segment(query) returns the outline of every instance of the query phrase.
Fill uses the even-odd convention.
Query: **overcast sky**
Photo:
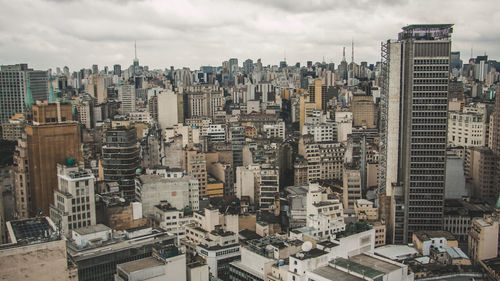
[[[475,56],[486,53],[493,59],[500,59],[500,12],[498,0],[267,0],[127,0],[0,0],[0,64],[26,63],[37,69],[44,69],[69,66],[72,71],[98,63],[100,69],[120,63],[124,69],[130,65],[134,56],[134,40],[137,40],[138,56],[141,65],[147,65],[151,68],[164,68],[172,65],[177,68],[186,66],[196,70],[201,65],[217,66],[232,57],[238,58],[240,66],[245,59],[262,59],[264,65],[277,64],[286,54],[287,63],[292,64],[298,61],[304,64],[307,60],[333,62],[337,64],[342,59],[342,47],[346,46],[346,55],[349,62],[351,56],[350,43],[355,42],[355,62],[366,61],[373,63],[380,60],[380,42],[396,37],[402,26],[415,23],[455,23],[452,50],[462,51],[462,59],[468,60],[473,46]]]

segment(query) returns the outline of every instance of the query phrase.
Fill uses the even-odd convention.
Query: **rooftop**
[[[412,24],[404,27],[402,29],[406,31],[406,30],[421,29],[436,29],[449,28],[453,27],[454,24]]]
[[[7,222],[7,227],[11,243],[24,244],[29,244],[45,242],[56,240],[60,239],[55,230],[55,226],[51,220],[47,217],[38,217],[21,220],[11,221]]]
[[[468,257],[460,248],[456,247],[445,247],[444,249],[452,259],[456,259],[460,258],[463,259],[468,259]]]
[[[130,273],[149,268],[151,268],[165,265],[164,264],[164,263],[157,259],[152,257],[147,257],[149,258],[145,258],[125,263],[118,265],[123,271],[130,274]]]
[[[448,241],[452,241],[456,240],[455,236],[449,232],[445,231],[436,230],[434,231],[420,231],[414,232],[414,235],[421,241],[427,241],[433,238],[444,238],[448,240]]]
[[[98,225],[94,225],[80,228],[73,230],[75,232],[81,235],[86,235],[99,232],[105,231],[109,231],[112,229],[107,226],[102,224],[96,224]]]
[[[356,234],[372,229],[372,226],[366,223],[362,222],[358,222],[352,223],[352,222],[347,225],[345,231],[341,232],[340,231],[337,235],[337,239],[338,238],[346,237],[351,235]],[[347,213],[345,209],[343,214]]]
[[[370,267],[375,270],[382,271],[380,272],[388,273],[392,272],[401,268],[401,266],[398,266],[393,263],[385,261],[379,258],[372,256],[364,254],[361,254],[356,256],[350,257],[350,261],[354,262],[361,265],[368,267]]]
[[[309,251],[305,252],[306,251],[302,251],[292,256],[300,260],[305,260],[315,258],[324,255],[329,254],[325,251],[321,250],[317,248],[314,248]]]
[[[347,272],[342,271],[330,266],[324,266],[316,269],[312,271],[314,273],[329,280],[342,281],[360,281],[364,280],[364,279],[357,277],[347,273]]]
[[[418,252],[415,248],[405,245],[388,245],[380,247],[374,249],[375,254],[379,255],[386,258],[393,260],[403,260],[409,257],[414,256],[418,254]]]

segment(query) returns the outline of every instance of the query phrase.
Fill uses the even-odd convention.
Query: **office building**
[[[28,68],[28,64],[19,64],[15,65],[2,65],[0,68],[0,124],[6,123],[15,113],[24,113],[27,105],[29,107],[34,101],[41,100],[39,101],[47,100],[49,95],[48,90],[48,75],[47,71],[39,71]],[[28,88],[30,88],[31,96],[28,95]]]
[[[57,165],[58,189],[54,191],[54,203],[50,208],[50,216],[52,220],[56,224],[63,235],[69,235],[71,230],[96,224],[96,214],[94,188],[95,178],[90,169],[83,169],[83,163],[78,165],[69,158],[66,163]]]
[[[320,110],[326,113],[328,100],[327,95],[327,86],[323,84],[322,80],[320,79],[315,79],[313,83],[309,85],[309,98],[310,102],[315,103],[315,108],[316,110]]]
[[[116,63],[113,67],[113,74],[119,76],[120,78],[121,74],[121,65],[117,64]]]
[[[121,102],[120,111],[121,114],[126,115],[132,112],[136,112],[136,90],[134,86],[135,85],[121,85],[118,89],[118,97]]]
[[[379,191],[389,196],[393,196],[392,183],[402,183],[404,192],[404,237],[398,236],[396,243],[406,243],[411,241],[412,233],[421,230],[442,230],[445,178],[448,90],[452,24],[442,24],[440,25],[411,25],[404,27],[397,41],[390,40],[382,45],[383,67],[383,79],[381,103],[381,154]]]
[[[72,231],[72,238],[71,242],[67,244],[67,254],[68,258],[67,262],[78,272],[78,281],[89,281],[93,280],[114,281],[114,277],[117,272],[117,265],[150,257],[153,255],[153,250],[155,247],[173,245],[176,238],[159,229],[153,229],[150,227],[142,227],[133,229],[125,230],[119,235],[115,236],[112,230],[108,227],[102,224],[98,224],[94,226],[89,226]]]
[[[186,258],[185,254],[179,252],[178,248],[174,245],[170,245],[168,246],[157,246],[153,248],[151,257],[149,257],[117,265],[117,272],[115,275],[115,281],[148,281],[171,280],[186,281]]]
[[[280,199],[278,198],[279,190],[279,170],[275,167],[268,165],[263,164],[259,172],[257,177],[256,200],[258,204],[260,210],[265,210],[272,211],[276,210],[275,202]],[[279,206],[277,208],[279,211]]]
[[[344,208],[349,209],[354,209],[357,200],[362,199],[362,186],[361,171],[359,163],[357,164],[346,163],[343,169],[343,174],[342,178],[343,182],[343,189],[342,191]]]
[[[316,143],[311,135],[302,136],[299,141],[299,154],[306,159],[308,167],[307,176],[309,182],[326,179],[333,180],[331,179],[341,180],[343,172],[345,148],[342,144],[335,142],[326,142]]]
[[[21,165],[15,169],[16,211],[19,218],[25,218],[31,215],[42,214],[49,214],[49,206],[54,203],[53,191],[57,189],[57,163],[64,163],[68,157],[80,162],[81,156],[80,125],[72,119],[72,106],[68,104],[40,102],[32,107],[32,118],[26,126],[26,134],[18,142],[17,150],[21,153],[15,155],[15,162]]]
[[[137,143],[137,133],[134,127],[128,126],[130,127],[117,127],[106,129],[102,150],[102,168],[104,181],[109,182],[117,182],[119,185],[120,191],[124,197],[131,200],[136,198],[137,196],[135,189],[135,175],[136,171],[139,166],[139,149]]]

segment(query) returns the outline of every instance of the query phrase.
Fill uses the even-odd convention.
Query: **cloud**
[[[97,63],[100,67],[121,64],[124,68],[130,65],[134,55],[133,44],[136,39],[140,63],[157,69],[171,66],[197,68],[202,65],[219,65],[230,57],[237,57],[241,62],[248,58],[262,58],[264,64],[277,64],[285,54],[289,63],[326,60],[338,63],[342,57],[342,47],[347,46],[349,58],[351,39],[355,45],[355,60],[373,63],[380,59],[380,42],[395,37],[403,25],[415,23],[455,23],[453,38],[453,49],[468,54],[472,45],[478,54],[487,51],[493,59],[500,56],[500,31],[491,28],[500,14],[493,1],[481,0],[477,1],[455,0],[432,1],[428,0],[356,0],[350,1],[330,0],[197,0],[175,1],[147,0],[135,1],[103,0],[20,0],[14,1],[0,0],[0,65],[25,62],[38,69],[44,69],[67,65],[74,71]]]

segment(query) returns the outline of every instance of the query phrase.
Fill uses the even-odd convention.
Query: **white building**
[[[179,253],[175,246],[165,249],[160,253],[153,251],[153,256],[116,265],[115,281],[156,281],[167,280],[186,281],[186,258],[185,254]]]
[[[81,166],[74,164],[67,163],[66,165],[57,164],[58,176],[58,189],[54,191],[54,204],[50,206],[50,217],[59,228],[64,235],[69,235],[71,230],[96,224],[95,201],[94,188],[95,178],[90,169],[85,169]]]
[[[333,220],[344,223],[343,212],[343,208],[342,203],[338,197],[333,194],[326,193],[326,190],[316,183],[310,183],[307,195],[307,204],[306,208],[308,217],[313,217],[319,215],[325,215],[329,217]]]
[[[236,168],[236,183],[235,185],[236,195],[240,200],[243,196],[247,196],[250,198],[250,202],[252,205],[255,201],[255,186],[258,173],[260,173],[260,165],[254,164],[256,165],[251,165],[244,167],[245,166],[240,166]]]
[[[152,121],[151,115],[149,112],[145,111],[136,111],[134,112],[130,112],[129,115],[129,120],[131,121],[147,123],[151,123]]]
[[[194,222],[185,226],[185,238],[180,242],[187,247],[188,251],[195,252],[204,259],[209,267],[209,271],[212,277],[217,278],[219,268],[230,263],[232,260],[239,259],[240,253],[240,248],[238,235],[239,227],[237,214],[220,214],[217,209],[206,208],[203,212],[194,212]]]
[[[183,238],[185,234],[185,225],[190,224],[196,222],[192,216],[184,216],[184,211],[174,208],[168,204],[160,204],[155,206],[153,212],[154,220],[159,223],[159,227],[172,234],[177,236],[179,238]]]
[[[315,142],[337,141],[337,134],[336,123],[330,120],[327,115],[322,113],[322,111],[313,111],[312,115],[306,117],[306,121],[303,125],[302,132],[303,136],[308,134],[313,135]]]
[[[487,141],[486,136],[487,130],[487,126],[484,113],[483,111],[474,107],[465,107],[463,112],[457,111],[451,111],[448,116],[448,146],[461,146],[465,147],[480,146],[487,146]]]
[[[204,129],[205,133],[204,135],[208,136],[211,142],[225,142],[226,140],[226,126],[223,124],[210,124],[205,130]]]
[[[353,116],[352,112],[348,111],[336,111],[335,114],[335,121],[337,129],[337,141],[340,142],[346,142],[348,138],[348,135],[352,134],[352,130]]]
[[[348,259],[342,258],[338,258],[331,261],[328,264],[306,272],[306,280],[324,281],[341,280],[360,280],[376,280],[399,281],[414,281],[414,274],[408,272],[408,266],[403,264],[386,259],[370,254],[361,254]]]
[[[264,124],[263,126],[263,130],[267,138],[273,138],[285,140],[285,125],[284,121],[278,121],[274,124]]]

